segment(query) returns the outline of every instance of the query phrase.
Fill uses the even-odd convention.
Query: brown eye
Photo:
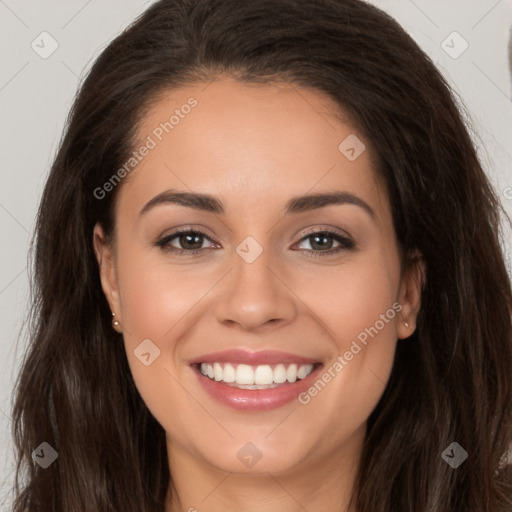
[[[353,250],[355,247],[355,243],[349,238],[336,232],[330,231],[316,231],[318,232],[311,233],[302,238],[300,244],[304,241],[308,241],[311,249],[301,249],[313,253],[321,253],[319,254],[314,254],[314,256],[319,256],[323,254],[330,255],[337,253],[343,250]],[[333,248],[334,242],[338,242],[338,246]]]
[[[203,242],[203,235],[198,233],[191,233],[186,234],[182,234],[177,237],[177,239],[181,247],[180,248],[193,250],[202,248]]]
[[[212,241],[206,234],[199,230],[185,229],[187,230],[179,230],[164,237],[155,244],[164,250],[173,251],[180,253],[196,254],[201,252],[206,249],[203,245],[205,239]]]

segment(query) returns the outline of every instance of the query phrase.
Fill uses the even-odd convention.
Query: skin
[[[212,512],[229,510],[293,512],[306,509],[349,511],[348,503],[363,444],[367,419],[378,402],[390,375],[397,340],[412,335],[420,305],[421,265],[402,271],[387,193],[372,166],[370,143],[337,114],[331,100],[319,92],[286,84],[248,85],[224,76],[208,84],[196,84],[169,91],[152,106],[139,127],[139,141],[143,140],[176,109],[193,96],[199,104],[175,126],[121,183],[116,203],[114,243],[108,243],[99,224],[94,228],[94,242],[104,293],[120,325],[133,378],[145,403],[167,433],[168,458],[178,497],[168,499],[166,511],[208,510]],[[397,301],[403,308],[306,406],[295,400],[278,409],[262,412],[241,412],[214,401],[200,385],[188,361],[210,352],[233,348],[280,350],[316,359],[328,367],[349,349],[356,336],[371,326]],[[355,204],[330,205],[284,217],[283,207],[292,197],[336,190],[349,192],[363,200],[374,210],[374,218]],[[209,194],[221,199],[227,209],[222,215],[175,204],[161,204],[140,215],[142,209],[149,200],[168,189]],[[155,243],[178,227],[199,228],[208,234],[197,241],[203,252],[192,256],[165,251]],[[326,255],[342,245],[334,238],[328,238],[326,247],[315,245],[313,234],[329,228],[353,240],[357,248]],[[355,161],[349,161],[337,148],[349,134],[356,134],[367,148]],[[133,353],[142,340],[149,338],[162,351],[150,366],[144,366]],[[264,251],[251,264],[242,259],[235,250],[248,235],[254,238]],[[261,458],[251,469],[242,464],[236,453],[249,441],[261,452]],[[178,236],[168,243],[176,248],[195,247]]]

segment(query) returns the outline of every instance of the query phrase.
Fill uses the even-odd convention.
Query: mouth
[[[254,390],[271,389],[287,383],[292,384],[305,378],[314,371],[315,364],[304,364],[300,365],[294,364],[259,365],[253,366],[246,364],[216,362],[212,363],[200,363],[194,365],[200,372],[204,376],[213,381],[222,383],[240,389],[250,389]]]
[[[322,362],[280,352],[267,351],[256,353],[250,353],[246,351],[232,350],[201,357],[189,363],[203,388],[209,397],[231,408],[244,411],[264,411],[281,407],[295,399],[314,382],[323,366]]]

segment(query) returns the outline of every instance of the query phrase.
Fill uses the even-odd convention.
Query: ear
[[[121,322],[121,311],[114,254],[112,243],[107,240],[101,225],[97,223],[94,228],[93,233],[93,244],[96,257],[98,262],[101,282],[103,291],[108,302],[111,310],[116,316],[117,321]]]
[[[397,333],[398,339],[402,339],[407,338],[413,334],[416,328],[418,314],[421,304],[421,292],[425,283],[426,275],[426,270],[424,261],[422,255],[418,250],[416,250],[406,257],[405,270],[401,280],[398,301],[402,306],[401,314],[398,318]],[[404,326],[407,322],[408,327]]]

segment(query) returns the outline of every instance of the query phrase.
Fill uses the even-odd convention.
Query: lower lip
[[[198,377],[200,383],[209,394],[213,398],[219,402],[239,410],[250,411],[263,411],[275,409],[281,407],[297,398],[299,394],[303,392],[312,385],[323,365],[319,364],[307,377],[293,383],[284,383],[274,388],[259,390],[254,390],[242,389],[220,382],[212,380],[201,373],[198,367],[192,366],[193,369]]]

